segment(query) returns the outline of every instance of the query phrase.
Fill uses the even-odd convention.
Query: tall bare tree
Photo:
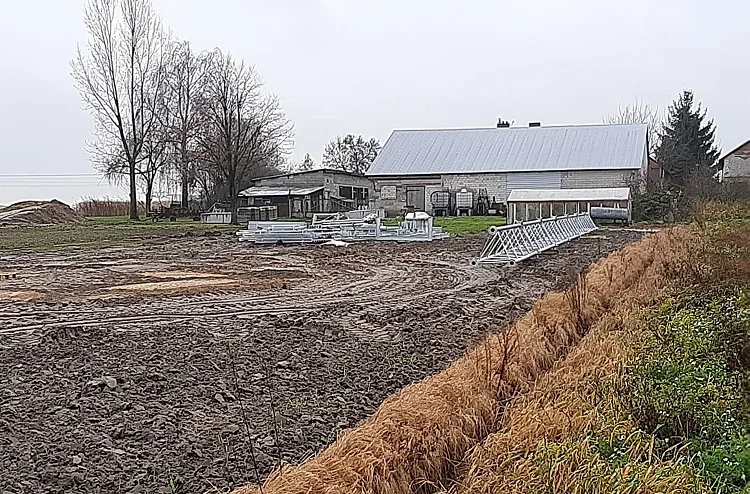
[[[163,117],[160,117],[154,127],[145,140],[141,157],[136,165],[136,172],[145,197],[146,211],[151,211],[154,187],[158,179],[166,177],[169,165],[174,161],[175,153],[169,132],[170,128],[168,114]],[[162,113],[166,113],[166,105],[160,108]]]
[[[116,145],[120,151],[112,154],[124,156],[126,164],[130,193],[130,219],[138,219],[136,176],[138,163],[142,156],[144,146],[156,120],[156,106],[161,102],[165,72],[164,55],[168,40],[162,25],[149,0],[89,0],[84,11],[84,20],[88,33],[88,42],[85,49],[78,48],[77,54],[71,63],[71,72],[86,108],[94,117],[98,138],[95,145]]]
[[[200,99],[202,125],[199,141],[203,154],[203,161],[214,170],[208,170],[208,176],[213,175],[216,182],[226,184],[226,197],[231,206],[232,222],[237,224],[238,197],[239,187],[253,172],[287,152],[293,138],[293,127],[281,108],[278,98],[263,93],[261,80],[254,68],[241,61],[236,61],[229,55],[217,50],[206,58],[206,74]]]
[[[195,180],[195,157],[197,133],[200,127],[200,114],[198,110],[198,99],[204,75],[204,65],[200,59],[192,50],[190,43],[186,41],[182,41],[173,44],[167,66],[169,67],[166,83],[168,107],[169,129],[176,152],[175,170],[179,179],[183,207],[187,207],[189,200],[191,186]]]
[[[618,106],[618,113],[606,115],[603,119],[603,123],[614,124],[627,124],[640,123],[648,125],[648,138],[649,156],[654,157],[661,141],[660,135],[664,123],[664,119],[657,109],[636,98],[634,103],[624,106]]]

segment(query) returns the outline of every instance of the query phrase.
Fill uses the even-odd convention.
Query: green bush
[[[750,309],[746,306],[747,296],[741,289],[728,292],[708,293],[668,300],[645,317],[646,335],[628,370],[626,379],[627,399],[632,415],[645,432],[655,434],[657,448],[663,451],[672,447],[692,455],[698,471],[722,492],[744,488],[750,479],[750,428],[747,420],[748,388],[748,371],[744,356],[750,331]]]
[[[668,221],[671,214],[674,218],[674,206],[675,200],[672,194],[666,190],[659,190],[645,193],[638,193],[633,196],[632,209],[633,220],[637,222],[655,222]]]

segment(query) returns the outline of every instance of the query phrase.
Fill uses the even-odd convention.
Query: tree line
[[[128,184],[130,199],[130,218],[138,219],[137,198],[139,186],[145,196],[147,207],[151,204],[155,184],[159,179],[179,183],[183,206],[187,205],[193,192],[198,191],[206,202],[224,199],[230,203],[234,222],[237,217],[237,194],[253,177],[280,168],[293,145],[294,130],[277,97],[265,91],[262,80],[255,67],[220,50],[195,52],[188,41],[176,39],[169,34],[148,0],[89,0],[84,10],[84,20],[89,40],[71,61],[72,75],[86,107],[94,118],[95,134],[88,146],[95,168],[112,182]]]

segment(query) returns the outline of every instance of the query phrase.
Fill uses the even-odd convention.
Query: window
[[[339,189],[339,196],[346,199],[353,199],[353,187],[349,186],[340,186]]]

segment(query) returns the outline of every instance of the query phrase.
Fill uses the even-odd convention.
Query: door
[[[411,187],[407,187],[406,194],[406,207],[413,207],[417,211],[425,211],[425,186],[414,187],[410,186]]]

